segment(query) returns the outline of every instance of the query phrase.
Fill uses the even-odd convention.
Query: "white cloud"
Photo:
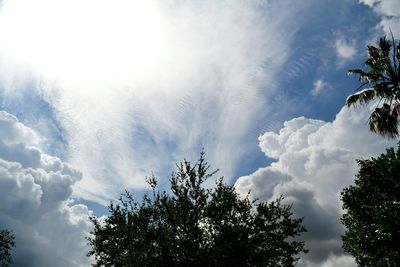
[[[388,140],[369,132],[367,125],[367,119],[371,110],[367,108],[349,109],[343,108],[337,115],[334,121],[330,123],[299,117],[286,122],[279,133],[267,132],[259,138],[261,150],[269,157],[277,160],[270,165],[261,169],[250,175],[239,178],[235,185],[240,192],[245,193],[251,190],[252,196],[264,200],[271,200],[281,194],[285,195],[287,203],[292,203],[295,215],[301,217],[305,217],[304,222],[309,231],[303,235],[307,246],[311,251],[301,261],[300,266],[338,266],[344,264],[344,266],[355,266],[354,262],[348,257],[343,254],[341,236],[345,232],[339,220],[342,213],[340,198],[341,189],[353,183],[358,167],[355,160],[359,158],[367,158],[380,154],[387,148],[396,145],[395,140]]]
[[[357,51],[356,47],[355,42],[354,40],[346,40],[342,38],[338,38],[340,39],[337,39],[334,46],[336,50],[336,54],[339,60],[340,60],[339,64],[343,64],[346,61],[351,59],[355,56]]]
[[[376,7],[378,12],[383,15],[388,16],[400,16],[400,2],[396,0],[383,0]]]
[[[0,118],[1,116],[0,125],[0,132],[1,138],[3,142],[9,145],[14,144],[24,143],[28,145],[36,145],[36,146],[40,144],[40,139],[37,134],[17,121],[17,119],[12,115],[4,111],[0,111]]]
[[[138,1],[121,1],[110,7],[108,1],[94,1],[39,0],[33,4],[28,0],[6,1],[0,15],[2,32],[9,35],[1,36],[0,55],[8,65],[2,67],[3,85],[10,88],[8,92],[15,92],[15,80],[21,81],[22,69],[32,66],[27,76],[36,77],[39,93],[53,108],[63,130],[65,139],[68,144],[68,161],[84,173],[84,178],[76,184],[76,194],[100,202],[117,195],[124,188],[140,189],[145,185],[143,177],[153,171],[157,174],[173,169],[173,162],[180,161],[184,156],[194,160],[203,146],[207,152],[207,157],[213,166],[218,166],[225,177],[232,177],[239,160],[247,151],[251,141],[248,135],[258,126],[254,118],[261,113],[268,114],[268,98],[277,88],[276,79],[291,50],[290,46],[301,21],[299,13],[306,10],[310,1],[303,2],[299,5],[287,5],[288,1],[271,2],[267,1],[146,1],[145,7],[135,6]],[[159,45],[148,50],[147,45],[141,45],[138,49],[147,55],[155,53],[158,57],[149,59],[153,63],[149,65],[145,57],[135,58],[138,54],[135,44],[145,38],[151,48],[154,42],[148,35],[158,35]],[[114,14],[122,10],[124,15],[139,10],[150,16],[141,21],[131,21],[130,16],[114,19]],[[149,25],[153,25],[146,31],[142,30]]]
[[[359,0],[359,2],[369,6],[373,8],[375,12],[376,12],[381,15],[386,16],[399,16],[400,14],[400,2],[396,0]]]
[[[390,36],[390,31],[392,31],[395,37],[395,38],[399,38],[400,32],[400,1],[396,0],[359,0],[359,4],[360,3],[367,5],[373,9],[375,13],[381,16],[381,20],[379,26],[386,34]]]
[[[356,266],[355,259],[348,255],[334,256],[336,255],[330,255],[330,256],[322,265],[318,265],[318,266],[323,267],[335,267],[339,266],[344,267],[352,267]]]
[[[368,7],[371,7],[376,3],[380,1],[378,0],[359,0],[359,4],[360,3],[370,6]]]
[[[85,205],[71,205],[67,203],[72,193],[72,185],[81,179],[81,174],[59,159],[45,154],[35,146],[42,141],[39,136],[32,130],[26,127],[10,114],[0,110],[0,228],[6,228],[14,231],[16,246],[12,251],[15,266],[86,266],[90,265],[90,260],[86,255],[88,249],[85,238],[92,226],[88,218],[90,212]]]
[[[390,34],[391,31],[396,39],[400,38],[400,16],[395,16],[397,17],[382,18],[382,19],[379,25],[385,33],[389,36],[391,36],[391,32]]]
[[[316,96],[320,94],[326,90],[330,88],[331,88],[330,84],[326,82],[322,79],[317,79],[319,80],[314,81],[313,85],[313,89],[309,92],[314,96]]]

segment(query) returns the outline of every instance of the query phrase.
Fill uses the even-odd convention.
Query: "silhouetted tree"
[[[385,37],[381,37],[378,46],[368,46],[368,58],[365,62],[366,70],[356,69],[349,69],[348,74],[357,74],[362,85],[356,90],[361,90],[356,93],[348,97],[346,101],[346,106],[352,106],[356,104],[364,104],[377,99],[377,106],[370,116],[368,122],[371,131],[389,137],[394,137],[399,136],[398,124],[400,119],[400,42],[396,45],[394,39],[390,41]]]
[[[95,228],[88,240],[92,248],[88,255],[94,255],[96,262],[93,266],[275,266],[294,266],[298,259],[298,254],[305,251],[303,242],[293,239],[305,231],[301,218],[292,219],[291,206],[281,204],[283,196],[270,203],[250,201],[248,197],[241,198],[232,186],[226,185],[221,178],[217,183],[215,188],[207,189],[202,184],[216,172],[211,173],[202,153],[198,163],[194,165],[187,161],[177,165],[178,171],[171,175],[171,195],[157,190],[157,181],[153,176],[147,179],[152,188],[152,193],[144,196],[140,202],[135,201],[133,196],[128,191],[121,196],[118,203],[110,203],[109,208],[110,216],[104,219],[91,218]]]
[[[400,266],[400,142],[397,152],[392,148],[387,150],[387,152],[378,157],[365,160],[358,160],[360,169],[356,177],[354,185],[344,189],[342,192],[343,207],[346,213],[342,217],[342,222],[348,230],[343,237],[343,246],[345,250],[353,255],[360,266]]]
[[[14,239],[15,239],[11,231],[10,231],[6,229],[1,229],[0,232],[0,266],[5,267],[9,266],[13,263],[11,255],[11,251],[12,247],[15,247],[15,243]]]

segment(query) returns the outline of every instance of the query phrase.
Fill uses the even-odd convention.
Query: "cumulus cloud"
[[[58,158],[50,156],[42,152],[37,145],[41,143],[40,138],[35,132],[18,121],[16,117],[4,111],[0,111],[0,228],[6,228],[14,231],[16,246],[12,251],[15,266],[86,266],[90,265],[90,260],[86,255],[88,249],[85,238],[92,227],[88,217],[90,212],[85,205],[68,204],[72,191],[72,185],[81,179],[80,173]]]
[[[320,94],[331,87],[329,83],[324,81],[323,79],[319,79],[313,82],[313,88],[310,92],[311,95],[316,96]]]
[[[15,82],[8,81],[13,77],[20,78],[22,71],[20,66],[31,67],[30,74],[36,82],[37,92],[50,104],[64,132],[63,136],[68,145],[67,159],[86,175],[76,185],[76,194],[100,202],[119,193],[123,188],[142,189],[145,184],[143,177],[153,171],[157,174],[174,168],[173,163],[185,157],[195,159],[203,146],[207,152],[209,161],[220,168],[223,176],[232,177],[241,157],[247,153],[252,140],[248,137],[258,125],[254,118],[269,112],[268,98],[277,88],[277,75],[289,56],[291,44],[304,12],[312,1],[302,1],[301,5],[287,4],[291,1],[146,1],[119,1],[110,7],[108,0],[90,1],[42,0],[38,1],[17,0],[4,3],[0,17],[1,38],[0,55],[8,65],[2,73],[4,87],[15,93]]]
[[[327,122],[300,117],[285,122],[283,127],[278,133],[268,132],[258,138],[261,150],[270,158],[276,159],[276,161],[250,175],[239,178],[235,185],[240,192],[245,193],[251,190],[252,196],[264,200],[272,200],[282,193],[286,198],[287,203],[293,203],[293,209],[296,216],[305,217],[304,222],[309,231],[303,235],[307,245],[310,250],[309,254],[303,257],[299,266],[356,266],[351,257],[343,254],[341,236],[345,231],[340,222],[342,212],[340,198],[340,193],[343,188],[353,183],[358,167],[356,163],[356,159],[375,156],[383,152],[387,148],[396,145],[395,141],[382,138],[369,132],[367,125],[367,118],[372,109],[368,108],[361,108],[353,109],[343,108],[337,115],[333,122]]]
[[[354,260],[351,256],[345,255],[338,256],[330,255],[330,257],[321,265],[319,266],[324,267],[335,267],[339,266],[344,267],[352,267],[356,266]]]
[[[390,31],[392,31],[396,38],[399,38],[400,32],[400,1],[396,0],[359,0],[360,3],[367,5],[373,9],[375,13],[376,13],[382,17],[379,26],[387,35],[391,35]]]
[[[347,40],[342,38],[338,38],[340,39],[337,39],[334,46],[336,51],[336,54],[339,60],[339,64],[342,64],[348,60],[352,59],[356,54],[357,50],[356,48],[355,41],[353,40]]]

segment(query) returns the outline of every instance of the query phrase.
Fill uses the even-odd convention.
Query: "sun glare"
[[[22,65],[27,65],[45,78],[66,83],[77,83],[83,85],[95,85],[99,83],[117,83],[123,85],[131,81],[141,79],[156,68],[161,54],[162,42],[161,16],[155,3],[151,1],[117,0],[113,1],[99,0],[13,0],[4,2],[0,15],[0,46],[1,60],[13,60]]]

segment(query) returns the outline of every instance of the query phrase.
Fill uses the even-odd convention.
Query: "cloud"
[[[319,265],[317,266],[324,267],[335,267],[339,266],[344,267],[351,267],[356,266],[354,259],[350,256],[346,255],[337,256],[333,255],[329,255],[331,256],[321,265]]]
[[[344,229],[340,222],[342,212],[340,198],[340,193],[343,188],[353,183],[358,167],[355,160],[361,158],[367,158],[380,154],[387,148],[396,145],[395,141],[382,138],[369,132],[367,125],[367,118],[372,109],[366,108],[349,109],[345,107],[337,115],[333,122],[327,122],[300,117],[286,122],[279,133],[267,132],[259,138],[261,150],[270,158],[276,159],[276,161],[250,175],[239,178],[236,183],[236,188],[243,194],[251,190],[252,196],[264,200],[271,200],[281,194],[285,196],[287,203],[292,203],[295,216],[304,217],[304,222],[309,231],[303,235],[307,245],[310,250],[309,254],[303,257],[299,266],[355,266],[354,261],[343,253],[341,239]]]
[[[348,60],[352,59],[356,54],[357,52],[356,46],[354,40],[347,40],[342,38],[338,38],[340,39],[337,39],[334,46],[336,50],[336,54],[339,60],[340,60],[339,64],[342,64]]]
[[[16,240],[16,247],[12,251],[15,266],[86,266],[90,265],[90,260],[86,255],[88,249],[85,238],[92,227],[88,217],[90,212],[85,205],[72,205],[69,199],[72,193],[72,186],[82,178],[80,173],[58,158],[50,156],[42,152],[38,146],[42,141],[35,132],[18,121],[16,117],[4,111],[0,111],[0,228],[5,228],[13,230]]]
[[[371,7],[376,3],[380,1],[378,0],[359,0],[359,4],[360,3],[370,6],[368,7]]]
[[[400,14],[400,5],[399,1],[395,0],[359,0],[359,2],[369,6],[373,8],[375,12],[376,12],[381,15],[386,16],[399,16]]]
[[[324,81],[323,79],[319,79],[313,82],[313,88],[310,92],[311,95],[316,96],[320,94],[331,87],[329,83]]]
[[[400,32],[400,2],[397,0],[359,0],[359,4],[360,3],[367,5],[373,9],[375,13],[381,16],[381,20],[378,26],[380,28],[386,33],[384,34],[390,35],[391,30],[396,38],[399,38]]]
[[[380,21],[380,26],[383,30],[388,36],[391,36],[391,31],[396,39],[400,37],[400,16],[396,16],[394,17],[382,18],[381,23]]]
[[[0,56],[7,65],[2,73],[4,86],[9,95],[16,91],[16,81],[30,80],[29,84],[21,87],[32,89],[49,103],[61,128],[68,147],[65,157],[84,174],[83,179],[75,184],[74,194],[102,203],[121,192],[123,188],[142,189],[145,185],[144,176],[154,171],[156,175],[169,175],[175,163],[183,158],[196,159],[203,146],[211,165],[219,167],[224,176],[233,177],[241,158],[248,153],[252,141],[249,137],[259,125],[254,118],[266,117],[272,106],[268,105],[268,99],[277,89],[278,74],[289,56],[291,44],[300,23],[298,13],[304,12],[312,1],[307,1],[298,6],[284,1],[277,2],[263,1],[147,1],[144,5],[137,1],[121,1],[110,7],[108,1],[58,1],[39,0],[33,4],[26,0],[6,1],[0,15],[2,32],[0,50]],[[132,21],[131,11],[137,14],[138,10],[148,15],[141,21]],[[123,12],[121,18],[114,15]],[[71,13],[75,19],[70,22]]]
[[[0,111],[0,118],[1,116],[0,125],[0,133],[3,142],[9,145],[15,144],[24,143],[28,145],[36,145],[36,146],[40,144],[40,139],[35,132],[30,129],[26,127],[21,123],[17,121],[16,117],[4,111]]]

